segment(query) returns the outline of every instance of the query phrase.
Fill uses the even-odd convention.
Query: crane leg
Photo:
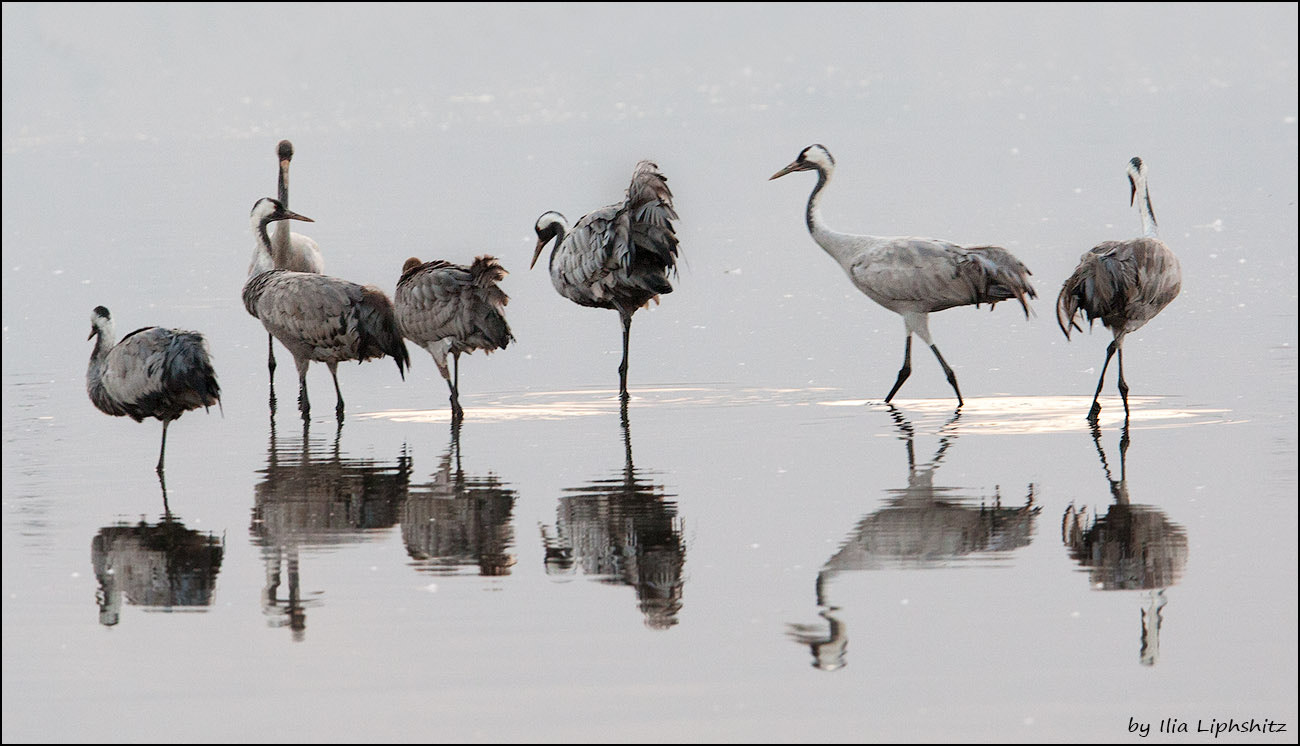
[[[302,359],[295,358],[295,362],[298,370],[299,378],[299,384],[298,407],[305,421],[309,416],[310,404],[307,389],[306,380],[306,376],[310,361],[304,358]]]
[[[957,396],[959,407],[963,406],[963,401],[954,372],[946,362],[935,345],[931,344],[931,349],[941,365],[949,382]]]
[[[1121,394],[1125,412],[1126,422],[1130,412],[1127,398],[1129,387],[1124,379],[1123,368],[1123,353],[1121,347],[1118,351],[1118,388]]]
[[[268,367],[273,387],[274,375],[277,365],[274,355],[273,344],[274,339],[272,335],[268,333]]]
[[[627,377],[629,350],[630,328],[632,317],[630,313],[626,313],[620,312],[623,329],[623,354],[621,363],[619,367],[620,381],[620,397],[626,400],[629,396],[627,388]]]
[[[330,363],[329,367],[336,392],[337,399],[336,410],[336,418],[341,421],[344,416],[344,411],[345,407],[339,384],[337,380],[337,363]]]
[[[164,462],[165,450],[167,431],[170,420],[163,419],[163,423],[162,436],[159,459],[156,468],[156,472],[161,476],[164,470]]]
[[[459,353],[453,353],[453,376],[448,381],[451,392],[451,402],[453,422],[459,422],[463,417],[464,413],[459,401],[458,369]]]
[[[910,375],[911,371],[911,363],[912,335],[909,333],[906,338],[905,357],[903,364],[898,374],[897,380],[884,401],[888,404]]]
[[[1116,350],[1116,343],[1113,341],[1108,345],[1106,358],[1100,375],[1091,409],[1087,419],[1096,423],[1101,408],[1098,402],[1098,398],[1101,391],[1104,380],[1105,373],[1109,363]]]

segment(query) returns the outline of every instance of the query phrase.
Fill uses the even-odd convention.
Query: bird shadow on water
[[[300,550],[326,550],[373,539],[398,523],[410,480],[411,460],[405,449],[394,461],[351,458],[341,453],[341,421],[329,443],[310,437],[310,421],[304,419],[301,437],[281,444],[272,418],[266,467],[258,472],[263,476],[255,486],[250,529],[254,544],[260,547],[267,577],[260,603],[271,627],[290,627],[294,640],[304,640],[307,609],[323,602],[323,591],[305,596],[302,588]],[[288,579],[287,595],[281,594],[282,572],[287,569]]]
[[[1071,503],[1062,515],[1062,540],[1071,557],[1087,574],[1095,590],[1145,590],[1141,612],[1141,635],[1140,664],[1153,667],[1159,658],[1159,634],[1167,601],[1166,590],[1179,582],[1188,558],[1188,541],[1183,527],[1168,520],[1164,512],[1153,505],[1133,504],[1128,490],[1126,457],[1131,441],[1127,422],[1123,428],[1119,445],[1120,477],[1115,479],[1102,446],[1100,426],[1093,423],[1092,436],[1109,487],[1111,503],[1104,514],[1098,510]]]
[[[442,575],[456,574],[467,568],[476,568],[480,576],[507,576],[517,561],[513,553],[514,529],[511,521],[517,493],[492,472],[484,476],[467,475],[462,466],[459,420],[451,425],[450,442],[430,483],[410,486],[401,514],[403,543],[416,569]]]
[[[1004,508],[997,488],[992,495],[967,495],[963,488],[936,486],[933,477],[958,437],[957,425],[963,415],[960,409],[939,427],[938,449],[927,463],[917,465],[915,453],[915,428],[897,407],[889,406],[889,412],[906,450],[908,471],[907,487],[888,490],[887,505],[862,517],[835,554],[824,563],[814,583],[818,613],[826,625],[789,623],[786,634],[794,641],[810,648],[814,667],[831,672],[847,665],[848,628],[836,613],[841,609],[831,601],[833,582],[842,573],[874,570],[944,568],[965,560],[981,559],[988,560],[1029,545],[1041,507],[1036,504],[1034,484],[1029,484],[1023,505]]]
[[[545,571],[554,580],[570,580],[579,568],[592,579],[603,584],[633,586],[647,628],[665,631],[678,624],[683,602],[685,555],[684,525],[672,496],[648,477],[655,472],[637,468],[633,461],[630,425],[625,399],[621,408],[621,427],[625,458],[622,468],[610,477],[595,479],[577,487],[565,488],[566,496],[559,498],[555,526],[539,526],[545,550]]]
[[[98,586],[96,594],[101,626],[116,626],[120,621],[123,602],[155,611],[201,611],[212,604],[217,577],[224,555],[224,538],[187,528],[169,509],[164,475],[159,472],[164,512],[157,524],[142,519],[133,524],[123,522],[101,528],[92,541],[91,559]]]

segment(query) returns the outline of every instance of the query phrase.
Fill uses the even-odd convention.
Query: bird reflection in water
[[[324,548],[366,541],[395,526],[408,490],[411,463],[404,451],[393,463],[343,457],[340,450],[341,422],[329,447],[309,438],[310,421],[304,420],[301,441],[287,447],[278,443],[273,419],[266,468],[259,472],[264,476],[255,487],[255,501],[250,529],[255,544],[260,545],[266,568],[266,582],[262,596],[262,609],[272,627],[289,626],[295,640],[303,640],[306,624],[306,609],[317,604],[319,599],[304,600],[301,589],[299,550],[305,548]],[[288,567],[288,597],[281,597],[282,569]]]
[[[1139,659],[1143,666],[1153,666],[1159,657],[1159,634],[1166,602],[1165,590],[1179,581],[1188,558],[1188,543],[1184,528],[1168,520],[1164,512],[1153,506],[1131,503],[1126,478],[1126,456],[1130,441],[1127,422],[1123,428],[1119,445],[1120,461],[1120,479],[1114,479],[1101,443],[1101,428],[1093,421],[1092,435],[1114,502],[1103,516],[1083,505],[1077,508],[1073,503],[1065,510],[1062,521],[1062,538],[1071,558],[1087,569],[1094,590],[1146,590],[1144,607],[1141,611],[1142,632]]]
[[[560,498],[555,528],[541,527],[547,574],[557,579],[571,577],[577,568],[601,583],[633,586],[647,627],[662,630],[676,626],[682,605],[685,553],[682,521],[663,486],[647,479],[648,471],[634,467],[626,400],[623,402],[621,423],[626,461],[619,477],[594,480],[580,487],[564,489],[570,495]]]
[[[159,473],[164,509],[162,519],[154,525],[142,520],[133,525],[122,523],[102,528],[92,541],[91,560],[98,584],[99,623],[105,626],[114,626],[120,621],[122,601],[155,610],[174,611],[185,609],[201,610],[212,603],[216,581],[224,553],[224,541],[214,535],[188,529],[168,509],[166,487],[163,475]]]
[[[461,464],[460,421],[453,420],[450,444],[431,483],[411,487],[402,512],[402,537],[408,553],[419,569],[441,574],[455,574],[463,568],[477,567],[478,574],[484,576],[508,576],[517,559],[511,551],[514,542],[514,531],[511,520],[517,494],[491,472],[486,476],[466,476]]]
[[[789,624],[788,635],[798,643],[808,646],[813,656],[812,666],[824,670],[836,670],[847,664],[847,626],[834,614],[840,609],[828,600],[829,583],[842,572],[896,568],[944,567],[956,560],[1012,551],[1030,544],[1040,507],[1035,504],[1034,485],[1030,483],[1023,506],[1003,507],[996,488],[990,503],[985,496],[966,496],[960,488],[934,486],[934,474],[957,436],[954,427],[960,418],[960,409],[941,428],[938,450],[927,464],[917,466],[914,447],[915,429],[898,409],[890,405],[890,413],[907,448],[908,484],[905,488],[889,490],[888,505],[862,517],[838,551],[824,565],[816,578],[816,598],[826,628],[818,624]]]

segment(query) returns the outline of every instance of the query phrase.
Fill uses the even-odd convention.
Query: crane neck
[[[279,171],[277,183],[277,198],[285,209],[289,209],[289,170],[290,160],[281,160],[279,164]],[[291,228],[287,221],[280,221],[272,231],[275,248],[280,248],[287,251],[291,246]]]
[[[288,240],[288,226],[282,226],[286,240],[273,242],[268,232],[268,225],[270,221],[260,221],[254,219],[253,228],[257,242],[259,252],[270,258],[271,267],[287,267],[291,257],[290,249],[291,245]],[[283,223],[288,221],[279,221]]]
[[[96,341],[91,357],[91,362],[92,368],[101,363],[116,343],[114,330],[110,327],[102,327],[97,330]]]
[[[829,229],[822,219],[819,204],[822,191],[831,178],[831,171],[818,166],[818,181],[810,195],[806,210],[806,223],[809,231],[816,242],[842,266],[847,268],[854,254],[852,248],[843,240],[843,236]]]
[[[1141,217],[1143,236],[1153,238],[1158,237],[1158,228],[1150,198],[1146,179],[1142,178],[1138,186],[1137,205]]]
[[[553,265],[555,256],[559,248],[563,243],[569,231],[567,223],[563,221],[559,221],[554,224],[556,232],[553,241],[548,264],[548,268]]]

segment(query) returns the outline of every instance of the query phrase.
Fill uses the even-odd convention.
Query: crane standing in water
[[[90,338],[98,337],[88,365],[86,380],[88,396],[97,408],[109,415],[131,417],[138,422],[149,416],[163,422],[160,454],[156,469],[160,476],[163,472],[167,430],[170,422],[192,409],[220,404],[220,390],[203,336],[197,332],[153,327],[138,328],[116,343],[114,326],[109,310],[101,305],[93,310]]]
[[[324,272],[323,258],[316,242],[307,236],[291,232],[289,224],[282,222],[276,225],[270,236],[270,251],[264,250],[260,242],[256,247],[249,265],[248,278],[272,269],[280,269],[319,274]],[[277,153],[279,163],[278,176],[278,201],[287,209],[289,205],[289,168],[294,152],[292,143],[286,139],[278,142]],[[273,335],[268,333],[268,365],[273,386],[276,363],[273,350]]]
[[[1140,328],[1162,311],[1181,291],[1181,270],[1179,261],[1170,248],[1160,239],[1148,189],[1146,164],[1138,157],[1133,157],[1126,169],[1131,188],[1130,203],[1138,206],[1144,236],[1131,240],[1103,242],[1084,254],[1072,275],[1064,282],[1057,301],[1057,321],[1068,341],[1072,329],[1083,331],[1078,323],[1078,317],[1085,314],[1090,325],[1098,317],[1113,334],[1087,420],[1096,422],[1101,409],[1098,400],[1111,357],[1118,352],[1118,386],[1124,405],[1126,420],[1129,414],[1128,387],[1123,374],[1123,342],[1126,335]]]
[[[965,247],[942,240],[912,237],[880,237],[832,232],[822,221],[817,201],[835,169],[835,160],[824,146],[817,144],[805,147],[794,161],[770,177],[769,181],[796,171],[817,170],[819,179],[810,196],[805,216],[808,229],[815,241],[841,265],[855,286],[878,304],[903,316],[907,335],[904,362],[895,383],[884,402],[889,403],[911,373],[911,345],[914,332],[931,347],[958,399],[959,408],[963,402],[956,376],[933,343],[928,327],[928,314],[958,306],[987,303],[991,306],[1013,297],[1020,302],[1028,319],[1030,311],[1026,298],[1037,297],[1028,280],[1030,270],[1007,250],[996,246]]]
[[[460,354],[480,350],[489,354],[496,349],[504,349],[514,338],[502,313],[509,297],[496,285],[508,274],[495,257],[484,255],[478,257],[467,267],[440,260],[425,263],[414,257],[406,260],[394,296],[398,325],[405,337],[429,352],[450,389],[453,422],[459,422],[464,413],[459,401],[458,367]],[[453,355],[453,371],[449,373],[446,357],[449,352]]]
[[[678,219],[665,178],[655,163],[643,159],[636,166],[624,200],[589,213],[580,219],[570,230],[564,215],[553,211],[544,212],[534,224],[538,240],[530,267],[534,266],[546,245],[554,240],[549,266],[552,283],[559,294],[582,306],[617,309],[623,326],[623,353],[620,368],[620,398],[628,399],[627,380],[630,325],[635,311],[673,289],[668,276],[675,272],[679,243],[671,221]]]
[[[306,375],[310,361],[325,362],[330,369],[337,395],[336,415],[341,421],[344,411],[344,403],[337,379],[337,363],[349,360],[363,361],[387,355],[393,356],[403,379],[409,356],[396,321],[392,302],[378,287],[361,285],[326,275],[273,269],[250,277],[244,286],[243,299],[246,310],[261,321],[266,329],[293,353],[299,376],[299,408],[305,418],[309,415],[310,407],[306,384]],[[254,205],[250,218],[258,245],[269,252],[270,248],[267,226],[274,221],[289,219],[313,221],[286,209],[274,198],[262,198]]]

